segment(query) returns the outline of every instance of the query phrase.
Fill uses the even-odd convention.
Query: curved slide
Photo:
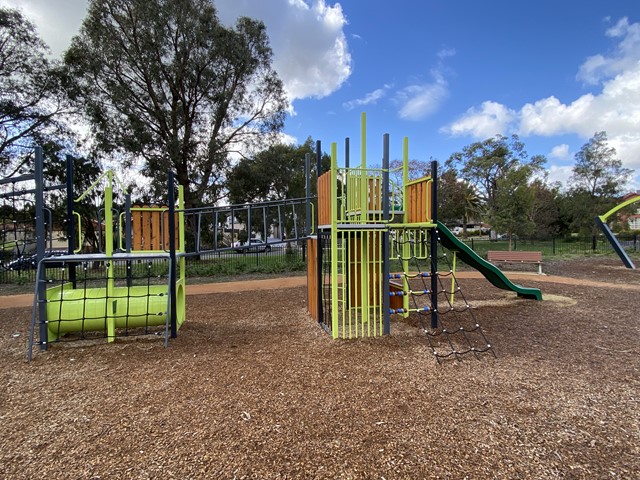
[[[440,222],[437,222],[437,228],[440,234],[440,241],[442,245],[448,249],[456,252],[458,258],[484,275],[486,279],[495,286],[504,290],[510,290],[516,292],[519,297],[537,300],[542,300],[542,294],[539,289],[523,287],[513,283],[505,276],[503,272],[494,265],[481,257],[464,243],[459,240],[447,227]]]

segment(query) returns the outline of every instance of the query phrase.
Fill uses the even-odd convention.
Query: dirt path
[[[224,282],[204,284],[187,284],[187,295],[198,295],[239,292],[294,288],[306,285],[306,277],[302,276],[289,277],[254,280],[245,280],[230,282]],[[523,282],[532,281],[538,282],[588,286],[596,288],[614,288],[623,290],[640,291],[640,285],[632,284],[617,284],[609,282],[565,277],[554,275],[539,275],[535,273],[517,272],[505,272],[509,279]],[[33,306],[33,294],[21,294],[19,295],[0,296],[0,309]],[[475,271],[463,271],[456,274],[458,279],[478,279],[483,278],[482,273]]]

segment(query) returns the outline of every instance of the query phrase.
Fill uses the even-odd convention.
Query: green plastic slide
[[[510,281],[501,270],[494,265],[484,259],[462,242],[444,225],[440,222],[437,222],[437,226],[441,243],[445,248],[456,252],[458,258],[473,268],[477,270],[491,283],[500,289],[513,291],[517,293],[518,297],[537,300],[542,300],[542,294],[539,289],[523,287],[515,284]]]

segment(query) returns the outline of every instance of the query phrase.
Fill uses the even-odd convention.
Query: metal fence
[[[186,276],[191,277],[211,277],[212,281],[217,277],[254,273],[279,273],[306,270],[306,242],[294,242],[271,247],[269,251],[256,251],[244,250],[240,252],[229,250],[186,256]],[[34,284],[36,276],[36,263],[30,259],[25,259],[24,263],[13,267],[0,269],[0,295],[3,284]],[[53,268],[47,268],[47,280],[60,280],[65,274],[65,266],[56,264]],[[167,274],[162,270],[167,268],[166,263],[158,262],[158,265],[153,265],[154,273],[161,276]],[[144,263],[150,263],[146,259]]]
[[[541,251],[545,257],[565,255],[582,255],[615,253],[613,248],[604,236],[599,236],[538,239],[512,238],[512,249],[520,251]],[[507,240],[491,240],[486,237],[470,237],[466,239],[460,239],[477,253],[484,257],[489,250],[508,250],[509,245]],[[622,246],[630,252],[640,252],[640,238],[635,234],[619,234],[617,237]]]
[[[295,271],[304,271],[306,267],[306,241],[302,240],[296,242],[284,243],[271,247],[269,251],[255,251],[245,250],[237,252],[231,249],[186,256],[186,277],[210,277],[214,282],[217,277],[226,277],[256,273],[274,274]],[[604,237],[595,236],[593,237],[581,237],[538,239],[529,239],[513,238],[512,249],[522,251],[542,251],[545,257],[572,255],[613,254],[613,248]],[[0,268],[0,294],[3,284],[32,284],[35,280],[35,263],[25,262],[17,268]],[[478,254],[485,257],[489,250],[508,250],[508,240],[491,240],[487,238],[471,237],[462,240]],[[640,252],[640,238],[636,235],[628,235],[620,234],[618,238],[623,247],[632,252]],[[55,268],[48,270],[47,274],[52,279],[58,280]],[[158,265],[158,275],[162,275],[162,265]]]

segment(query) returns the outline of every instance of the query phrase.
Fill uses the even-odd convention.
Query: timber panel
[[[408,204],[408,223],[426,223],[431,222],[432,218],[431,211],[431,195],[432,183],[431,179],[427,177],[418,181],[408,184],[406,188],[406,193],[408,197],[407,206]]]

